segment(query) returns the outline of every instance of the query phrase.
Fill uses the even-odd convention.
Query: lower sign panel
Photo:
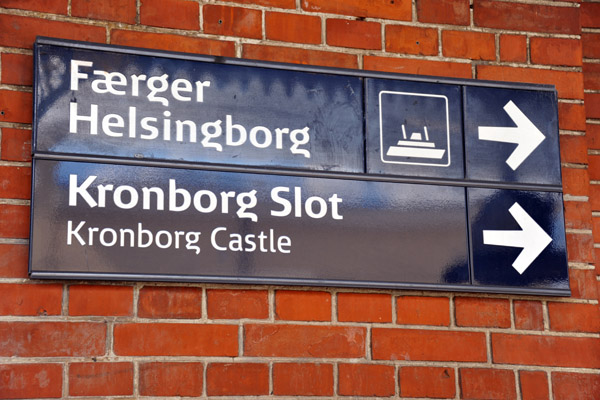
[[[248,283],[267,283],[432,288],[438,285],[469,285],[469,278],[465,188],[453,187],[239,173],[42,160],[35,160],[30,270],[32,277],[47,278],[158,280]]]

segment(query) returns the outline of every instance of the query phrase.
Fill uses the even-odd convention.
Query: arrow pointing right
[[[513,217],[522,229],[518,231],[505,231],[483,230],[483,242],[487,245],[491,245],[513,247],[524,248],[512,265],[521,275],[552,241],[552,239],[525,211],[516,201],[511,207],[509,211]]]
[[[515,171],[521,164],[539,145],[545,139],[544,135],[511,100],[504,107],[504,109],[517,126],[515,127],[478,127],[478,136],[480,140],[493,141],[517,144],[517,147],[505,162]]]

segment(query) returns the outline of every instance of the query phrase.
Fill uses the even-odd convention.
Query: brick
[[[29,246],[21,244],[0,244],[0,277],[7,278],[28,278],[28,266]]]
[[[32,93],[27,92],[4,90],[0,90],[0,122],[31,123],[32,121],[32,111],[33,107],[32,100]]]
[[[589,161],[588,168],[590,180],[599,180],[600,178],[600,155],[592,154],[593,155],[589,155]]]
[[[67,13],[68,0],[25,0],[27,1],[19,0],[2,0],[0,7],[43,12],[66,15]]]
[[[285,320],[312,321],[331,321],[331,294],[326,292],[310,291],[295,291],[277,290],[275,296],[275,309],[276,319]]]
[[[338,320],[344,322],[376,322],[383,323],[392,321],[392,300],[390,295],[386,294],[341,293],[337,295]]]
[[[401,367],[399,371],[400,396],[405,397],[449,398],[455,398],[455,374],[454,369],[442,367]]]
[[[589,58],[600,59],[600,33],[582,33],[581,36],[583,57]]]
[[[73,16],[91,19],[114,21],[135,24],[137,11],[136,8],[136,0],[116,0],[102,1],[100,2],[92,0],[72,0],[71,7],[71,15]],[[142,4],[146,3],[146,0],[143,0]]]
[[[565,227],[568,229],[592,229],[593,226],[592,221],[592,216],[591,205],[587,202],[581,202],[569,201],[564,203],[565,219]]]
[[[338,53],[323,51],[311,50],[296,48],[273,46],[267,46],[251,44],[243,44],[243,57],[245,58],[298,64],[326,66],[342,68],[358,68],[358,63],[357,56],[349,54]]]
[[[126,286],[88,285],[74,285],[69,287],[69,315],[76,316],[92,315],[115,316],[127,316],[132,315],[133,307],[133,288]]]
[[[106,32],[105,28],[96,26],[57,21],[40,18],[26,17],[11,15],[0,15],[0,46],[24,48],[31,49],[35,40],[36,36],[49,36],[57,38],[105,43],[106,38]]]
[[[114,325],[114,351],[116,355],[147,356],[238,356],[238,327],[234,325],[203,325],[176,323],[130,323]]]
[[[32,86],[33,82],[33,57],[29,55],[7,53],[3,53],[1,56],[2,71],[1,82],[6,84]]]
[[[593,270],[581,270],[571,269],[569,272],[571,295],[572,298],[587,299],[597,299],[598,297],[596,275]],[[595,227],[594,234],[597,230]]]
[[[263,6],[280,8],[291,9],[296,9],[296,0],[230,0],[230,2],[244,4],[254,4]]]
[[[387,52],[391,52],[408,54],[429,55],[438,55],[438,33],[437,29],[416,27],[401,25],[387,25],[385,28],[385,48]]]
[[[586,136],[588,140],[588,147],[591,149],[600,149],[600,125],[587,124],[586,127]]]
[[[593,184],[595,185],[590,185],[590,189],[591,195],[589,200],[592,207],[592,210],[600,210],[600,185],[597,185]]]
[[[412,8],[410,0],[380,1],[348,0],[341,1],[321,0],[302,0],[302,9],[310,12],[325,13],[329,13],[341,15],[347,15],[362,18],[380,18],[411,21],[412,17]]]
[[[83,322],[79,323],[59,322],[0,322],[0,356],[11,357],[65,357],[96,356],[105,354],[106,328],[105,323],[91,323]]]
[[[269,317],[268,292],[263,290],[238,290],[216,289],[211,289],[207,291],[207,304],[208,318],[213,319],[240,319],[244,318],[257,319],[265,319]]]
[[[332,396],[334,383],[333,376],[333,365],[322,363],[277,363],[273,365],[273,394],[277,396]]]
[[[321,43],[321,20],[318,16],[313,16],[275,12],[266,12],[265,17],[265,30],[267,39],[274,40],[297,43],[317,44]]]
[[[543,311],[542,304],[537,301],[515,300],[514,303],[515,328],[525,330],[536,330],[540,331],[544,330]]]
[[[36,363],[34,364],[0,364],[0,393],[3,399],[44,398],[58,398],[62,397],[62,364],[56,364]]]
[[[29,199],[31,196],[31,167],[9,166],[0,166],[0,198],[23,199]]]
[[[548,382],[546,373],[542,371],[520,371],[519,376],[522,398],[524,400],[538,400],[549,399]]]
[[[583,304],[565,303],[549,302],[548,307],[550,325],[550,329],[556,331],[579,332],[585,332],[596,333],[600,331],[600,310],[596,304]]]
[[[284,357],[348,358],[365,357],[366,328],[361,327],[321,326],[262,324],[249,324],[244,326],[244,355],[249,356]]]
[[[567,400],[586,400],[596,398],[600,390],[600,375],[596,374],[573,373],[565,372],[552,372],[552,390],[554,399]]]
[[[572,66],[582,66],[582,51],[580,39],[544,38],[546,37],[532,37],[530,40],[530,54],[532,63],[549,65]]]
[[[580,8],[581,12],[581,27],[600,28],[600,4],[586,2],[581,4]]]
[[[600,90],[600,64],[592,63],[583,63],[584,85],[585,89],[590,90]]]
[[[592,119],[600,119],[600,93],[585,93],[584,100],[586,108],[586,117]]]
[[[0,237],[5,238],[29,238],[30,218],[30,210],[29,206],[14,205],[8,204],[0,204]]]
[[[491,333],[493,363],[508,364],[532,365],[566,367],[595,368],[600,368],[600,342],[596,338],[566,337],[531,335],[518,335],[498,333]]]
[[[338,393],[343,396],[376,396],[387,397],[395,394],[395,371],[393,366],[383,365],[355,364],[339,364],[338,368],[339,378],[338,382],[339,388]]]
[[[235,46],[233,42],[192,37],[158,33],[140,32],[121,30],[113,30],[111,33],[111,43],[119,45],[140,47],[173,51],[196,53],[219,56],[227,56],[231,57],[235,56]]]
[[[467,399],[496,400],[508,400],[517,398],[515,384],[515,377],[513,371],[509,370],[488,369],[480,368],[460,368],[460,383],[462,398]]]
[[[588,170],[584,169],[568,168],[562,168],[562,172],[563,190],[565,194],[569,194],[575,196],[589,196],[589,181]]]
[[[138,308],[138,317],[145,318],[187,319],[196,319],[202,317],[202,289],[190,287],[171,287],[145,286],[139,291]]]
[[[397,299],[397,324],[423,325],[446,326],[450,325],[450,313],[449,309],[450,303],[449,298],[442,297],[399,296]]]
[[[558,102],[559,129],[582,131],[586,130],[585,106],[581,104]]]
[[[261,39],[262,37],[262,11],[250,9],[235,7],[207,4],[203,8],[204,23],[203,28],[205,33],[229,36],[243,37]]]
[[[376,22],[359,21],[339,19],[327,19],[326,24],[326,29],[327,45],[363,49],[382,49],[381,32],[381,25]]]
[[[31,155],[32,151],[31,144],[31,130],[24,129],[2,128],[1,131],[1,142],[0,146],[1,152],[1,159],[8,161],[31,161]]]
[[[206,376],[207,396],[233,396],[256,395],[264,395],[269,394],[269,368],[267,364],[251,363],[212,363],[207,366]]]
[[[570,99],[583,99],[583,76],[580,72],[566,71],[560,71],[530,68],[519,68],[488,65],[477,65],[477,78],[490,80],[516,82],[524,82],[546,84],[551,84],[556,86],[558,92],[559,98]],[[497,3],[500,4],[509,4],[507,3]]]
[[[500,328],[508,328],[511,326],[510,315],[510,304],[508,300],[501,299],[456,297],[455,300],[455,313],[457,326],[493,327]]]
[[[413,329],[394,329],[372,328],[372,349],[373,359],[427,361],[479,362],[487,361],[485,334],[480,332],[442,331],[436,331]]]
[[[185,0],[142,0],[140,8],[140,21],[142,25],[147,25],[178,29],[199,30],[199,3]]]
[[[69,395],[74,396],[108,396],[133,395],[133,364],[130,362],[92,362],[90,363],[73,363],[69,365]]]
[[[470,9],[469,0],[417,0],[416,5],[418,22],[458,25],[470,25]]]
[[[0,293],[2,293],[0,300],[0,315],[14,315],[31,316],[60,315],[62,308],[62,285],[54,284],[0,284]]]
[[[466,58],[474,60],[495,60],[496,56],[495,42],[495,38],[494,34],[477,32],[455,31],[444,30],[442,33],[442,43],[443,55],[447,57]]]
[[[592,263],[595,261],[593,251],[593,236],[589,234],[567,233],[566,236],[568,259],[574,262],[584,262]]]
[[[527,45],[526,36],[522,35],[512,35],[502,34],[499,39],[500,55],[500,61],[517,62],[527,62]]]
[[[460,63],[441,61],[384,57],[372,56],[364,56],[364,69],[369,70],[409,74],[453,77],[460,78],[472,78],[471,66],[470,63]]]
[[[521,31],[570,34],[579,34],[580,30],[579,25],[579,13],[577,8],[565,7],[557,7],[542,5],[517,3],[511,2],[501,3],[491,0],[479,0],[474,3],[473,15],[475,26]]]
[[[203,391],[203,375],[204,367],[202,363],[196,362],[149,362],[139,364],[139,392],[141,396],[161,396],[194,397],[201,396]]]

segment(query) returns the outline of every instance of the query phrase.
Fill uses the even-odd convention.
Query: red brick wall
[[[594,266],[600,243],[600,2],[571,0],[490,1],[486,0],[263,0],[0,0],[0,398],[52,398],[86,396],[361,396],[490,399],[600,399],[600,323],[598,293],[600,270]],[[29,226],[32,57],[32,45],[36,35],[217,55],[405,73],[554,84],[558,90],[566,224],[572,297],[566,298],[325,288],[124,283],[43,282],[26,279]]]

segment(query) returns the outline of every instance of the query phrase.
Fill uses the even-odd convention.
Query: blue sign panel
[[[562,198],[560,193],[494,189],[468,188],[468,206],[473,275],[473,283],[477,285],[522,287],[569,290]]]
[[[122,279],[175,279],[229,282],[282,282],[307,284],[398,287],[402,285],[469,284],[465,194],[463,188],[443,186],[279,176],[271,175],[42,160],[36,160],[34,174],[33,223],[32,240],[35,244],[31,258],[35,277],[59,273],[83,277],[95,274]]]
[[[535,184],[560,185],[561,180],[556,92],[474,87],[465,87],[465,125],[466,175],[468,179],[487,181]]]
[[[361,78],[212,63],[109,51],[100,52],[52,45],[38,45],[36,56],[36,82],[45,82],[36,86],[36,127],[35,150],[41,152],[133,158],[138,159],[231,164],[364,173],[363,152],[362,85]]]
[[[39,38],[34,49],[35,62],[32,219],[30,273],[35,278],[155,280],[401,288],[558,295],[569,295],[559,151],[556,90],[551,86],[426,77],[272,63]]]
[[[375,79],[366,79],[366,105],[367,137],[366,156],[368,173],[459,179],[464,179],[462,129],[462,112],[461,87],[457,85],[448,85]]]

